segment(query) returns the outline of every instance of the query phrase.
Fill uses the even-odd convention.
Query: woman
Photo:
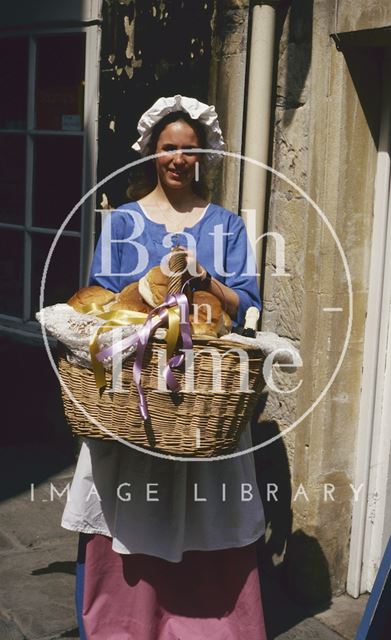
[[[265,632],[254,543],[264,532],[264,514],[256,482],[252,455],[246,454],[233,459],[205,462],[184,462],[161,459],[113,442],[84,440],[62,523],[64,527],[81,532],[77,573],[77,605],[81,637],[90,640],[194,640],[207,638],[211,640],[265,640]],[[108,219],[110,243],[109,271],[102,237],[98,243],[91,270],[90,282],[117,291],[130,282],[137,280],[152,267],[160,263],[173,243],[187,247],[188,268],[197,287],[207,289],[221,299],[234,322],[242,322],[247,307],[260,304],[255,276],[246,275],[253,258],[247,255],[247,238],[243,222],[238,216],[201,198],[196,178],[197,162],[203,165],[201,155],[191,149],[204,148],[221,149],[223,141],[214,109],[191,98],[176,97],[159,99],[141,118],[138,127],[141,135],[135,146],[143,155],[164,153],[155,159],[156,186],[143,197],[120,207]],[[252,445],[249,427],[243,434],[238,448],[243,450]]]

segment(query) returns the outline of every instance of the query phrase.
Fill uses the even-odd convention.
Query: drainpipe
[[[276,8],[279,0],[267,0],[263,2],[253,3],[251,17],[251,32],[250,49],[248,55],[249,64],[247,98],[247,107],[245,117],[245,134],[244,155],[267,165],[269,156],[269,146],[271,102],[273,75]],[[259,274],[262,262],[262,243],[261,239],[255,247],[255,240],[261,236],[264,230],[266,198],[267,171],[257,166],[244,161],[242,183],[241,211],[255,254]]]

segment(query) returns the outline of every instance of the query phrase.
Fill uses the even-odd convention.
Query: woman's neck
[[[155,202],[166,208],[172,208],[178,211],[188,211],[197,206],[202,206],[203,200],[194,193],[190,185],[185,189],[169,189],[162,186],[159,182],[155,188],[149,195],[153,200]]]

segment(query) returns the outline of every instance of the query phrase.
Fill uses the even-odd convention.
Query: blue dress
[[[103,232],[97,246],[90,273],[90,284],[96,284],[116,292],[121,291],[124,286],[139,279],[153,267],[159,264],[164,256],[170,251],[170,247],[179,244],[194,250],[198,261],[216,279],[236,291],[239,297],[239,307],[236,322],[242,325],[246,309],[251,306],[262,308],[257,283],[254,257],[249,246],[245,225],[239,216],[213,203],[208,205],[199,221],[193,227],[186,227],[182,233],[168,233],[164,224],[156,223],[148,217],[139,203],[133,202],[123,205],[109,215],[103,226]]]

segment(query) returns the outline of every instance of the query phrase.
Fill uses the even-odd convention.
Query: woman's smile
[[[169,172],[173,177],[180,178],[185,174],[185,171],[179,171],[175,169],[168,169]]]
[[[190,188],[195,174],[195,165],[198,160],[198,154],[188,150],[198,148],[200,143],[194,130],[185,122],[179,121],[167,125],[160,135],[156,147],[156,152],[165,152],[165,154],[156,159],[156,167],[158,178],[161,184],[169,188]],[[183,152],[184,148],[188,151]]]

